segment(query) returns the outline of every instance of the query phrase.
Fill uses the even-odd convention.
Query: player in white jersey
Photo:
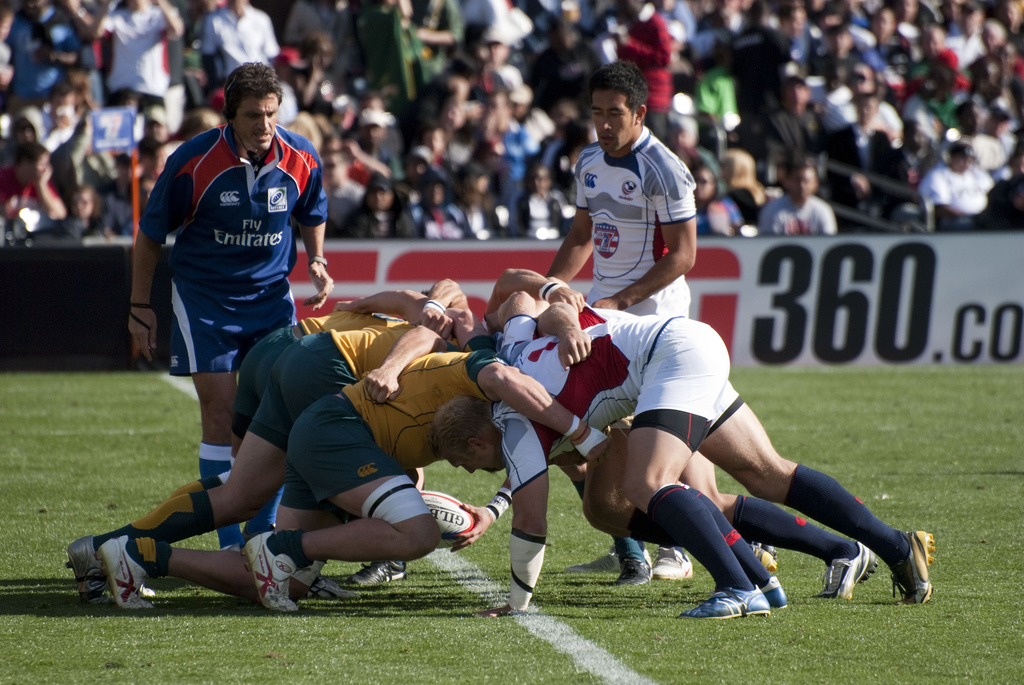
[[[577,212],[572,229],[586,230],[591,241],[594,261],[592,285],[588,297],[589,303],[614,304],[635,314],[671,313],[686,315],[691,300],[684,274],[693,263],[687,241],[688,224],[696,215],[693,193],[694,182],[683,162],[642,126],[641,133],[623,157],[612,157],[597,143],[583,149],[576,166]],[[563,259],[569,259],[567,253],[575,247],[569,234],[548,274],[558,276]],[[643,280],[659,276],[663,272],[658,282],[663,286],[651,292]]]
[[[576,164],[577,200],[574,221],[547,274],[566,282],[575,277],[593,253],[593,282],[587,299],[590,304],[605,309],[627,310],[634,314],[687,315],[690,298],[684,275],[693,265],[696,254],[696,211],[693,193],[695,183],[685,164],[643,125],[647,87],[640,70],[630,62],[615,62],[596,71],[590,79],[592,118],[599,141],[583,149]]]
[[[500,354],[540,382],[551,395],[572,405],[572,411],[592,427],[602,429],[637,411],[635,429],[642,437],[653,430],[682,440],[688,450],[658,445],[647,454],[653,459],[659,452],[667,464],[643,466],[658,485],[673,484],[670,503],[659,509],[658,523],[668,528],[668,520],[677,518],[680,498],[689,508],[683,534],[671,537],[658,530],[657,543],[685,546],[710,570],[716,582],[716,595],[685,616],[701,618],[724,618],[769,613],[771,608],[786,606],[785,594],[714,505],[698,501],[700,494],[675,483],[686,459],[705,437],[712,420],[730,414],[739,398],[728,381],[729,363],[725,345],[709,326],[681,317],[634,316],[587,308],[581,316],[591,342],[588,359],[566,368],[559,357],[557,337],[534,338],[536,323],[530,316],[513,316],[504,327]],[[576,449],[586,455],[590,441],[598,442],[604,435],[597,430],[577,434],[576,442],[525,420],[499,403],[475,418],[459,415],[459,399],[451,415],[439,411],[432,440],[436,452],[456,466],[476,467],[456,445],[472,444],[481,422],[491,430],[488,468],[506,467],[513,504],[513,536],[510,541],[513,581],[509,607],[495,610],[493,615],[526,608],[539,574],[546,532],[547,476],[549,454],[557,464],[561,453]],[[522,293],[509,303],[529,314],[532,301]],[[468,440],[452,439],[448,430],[453,424],[475,436]],[[588,486],[585,505],[607,495]],[[632,499],[650,501],[658,487]],[[624,525],[613,533],[627,538],[632,532]],[[576,311],[565,307],[571,321]]]
[[[632,534],[655,542],[684,545],[708,570],[716,581],[716,592],[707,601],[682,616],[704,618],[731,618],[785,605],[785,597],[717,507],[701,494],[677,481],[697,447],[754,494],[791,507],[857,540],[866,553],[848,580],[857,583],[874,553],[888,564],[905,603],[924,603],[930,598],[929,553],[934,551],[933,537],[924,531],[902,532],[885,524],[830,476],[785,459],[776,452],[758,419],[730,385],[728,354],[719,336],[709,326],[683,318],[646,317],[602,322],[585,330],[592,342],[590,358],[567,369],[557,357],[558,338],[534,338],[534,326],[528,317],[509,318],[502,348],[524,372],[539,379],[561,404],[599,430],[631,412],[636,413],[625,453],[609,449],[606,460],[590,462],[584,511],[593,525],[614,535]],[[493,616],[525,608],[540,571],[546,527],[547,465],[560,463],[559,452],[571,448],[561,435],[534,426],[501,406],[472,405],[459,398],[450,413],[445,407],[436,414],[432,439],[435,452],[453,464],[471,470],[506,468],[512,491],[514,542],[510,544],[513,578],[509,605],[482,613]],[[572,445],[586,458],[590,433],[573,431]],[[563,320],[573,320],[576,311],[560,305]],[[521,311],[529,314],[529,298],[523,294]],[[750,582],[763,588],[768,601]]]
[[[548,271],[548,277],[566,284],[576,276],[593,254],[593,279],[586,301],[596,307],[626,311],[633,314],[688,315],[690,296],[684,274],[694,265],[697,244],[693,178],[683,162],[645,128],[647,84],[637,65],[621,60],[598,69],[590,78],[591,116],[599,140],[582,151],[576,165],[577,198],[575,218]],[[640,542],[616,538],[613,552],[590,563],[570,568],[578,571],[621,569],[617,584],[640,584],[652,577]],[[654,577],[684,578],[693,571],[679,550],[661,549]],[[546,290],[547,299],[583,305],[583,295],[564,286],[556,291]],[[578,491],[582,491],[583,473],[567,471]],[[512,291],[497,292],[491,304],[496,308]]]

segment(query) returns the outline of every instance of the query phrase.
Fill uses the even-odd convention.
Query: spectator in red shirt
[[[48,150],[41,144],[36,142],[22,143],[16,150],[14,165],[0,169],[0,199],[5,217],[9,221],[15,218],[24,210],[34,210],[40,212],[39,226],[63,219],[67,216],[66,208],[51,180],[53,171]]]
[[[644,123],[659,140],[665,141],[668,131],[668,115],[673,95],[672,76],[668,68],[671,61],[671,39],[665,21],[656,11],[654,5],[640,0],[618,0],[618,7],[623,23],[617,36],[617,57],[637,64],[648,84],[647,116]]]

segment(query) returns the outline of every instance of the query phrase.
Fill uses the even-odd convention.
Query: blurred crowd
[[[320,153],[329,205],[328,238],[488,239],[498,237],[554,239],[564,235],[574,214],[576,157],[595,138],[589,115],[588,76],[599,65],[619,59],[637,62],[649,82],[646,125],[688,164],[695,181],[699,233],[733,235],[1024,229],[1024,145],[1019,134],[1024,114],[1024,0],[941,0],[654,0],[223,0],[0,0],[0,199],[6,244],[132,235],[132,158],[93,150],[90,110],[118,105],[137,108],[139,202],[143,205],[167,157],[180,142],[221,123],[224,77],[242,62],[273,64],[285,89],[277,123],[310,139]]]

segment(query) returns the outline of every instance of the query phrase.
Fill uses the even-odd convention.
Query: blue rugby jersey
[[[259,174],[254,174],[252,166],[239,159],[230,124],[206,132],[181,145],[171,156],[156,183],[139,228],[156,243],[164,243],[169,233],[180,228],[169,262],[175,276],[192,283],[215,287],[224,294],[250,293],[287,277],[295,263],[296,250],[289,219],[292,215],[302,226],[316,226],[327,221],[327,200],[322,185],[322,169],[318,155],[309,141],[278,126],[271,152]]]

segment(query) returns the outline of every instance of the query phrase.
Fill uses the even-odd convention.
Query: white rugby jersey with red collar
[[[617,158],[607,155],[597,143],[590,144],[580,153],[575,171],[577,185],[576,208],[589,211],[593,224],[593,285],[606,294],[618,292],[645,275],[667,251],[660,226],[687,221],[696,216],[693,178],[684,163],[645,127],[627,155]]]
[[[195,284],[212,286],[229,295],[254,291],[287,277],[297,256],[290,220],[291,216],[302,226],[316,226],[327,221],[327,198],[322,186],[322,169],[318,155],[309,140],[279,127],[263,167],[256,173],[252,164],[240,160],[230,124],[206,132],[181,145],[171,156],[156,183],[139,228],[156,243],[164,243],[168,234],[179,228],[169,262],[175,276]]]

